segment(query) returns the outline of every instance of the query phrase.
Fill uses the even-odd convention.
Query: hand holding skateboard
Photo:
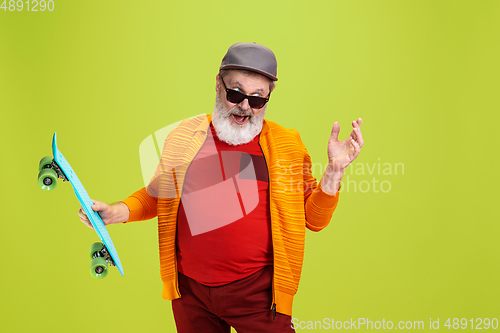
[[[109,205],[101,201],[93,200],[91,201],[95,204],[90,207],[100,215],[105,225],[113,224],[118,223],[122,223],[127,221],[129,217],[129,210],[127,206],[122,201],[112,205]],[[82,207],[78,212],[81,222],[85,224],[88,227],[93,228],[87,215]]]

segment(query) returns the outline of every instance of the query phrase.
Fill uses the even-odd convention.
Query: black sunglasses
[[[249,96],[242,93],[238,91],[230,89],[227,88],[221,76],[220,77],[222,82],[224,86],[226,93],[226,97],[228,101],[232,103],[237,104],[241,103],[244,99],[248,99],[248,102],[251,108],[256,109],[261,109],[269,100],[270,94],[270,92],[268,97],[267,98],[255,96]]]

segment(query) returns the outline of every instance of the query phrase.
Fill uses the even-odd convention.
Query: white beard
[[[212,122],[217,135],[220,140],[234,146],[244,144],[251,141],[261,132],[267,105],[264,106],[264,110],[254,117],[252,111],[248,110],[246,111],[242,110],[237,106],[229,110],[225,108],[221,100],[219,92],[216,97],[216,101],[213,114],[212,115]],[[230,117],[234,113],[249,116],[249,117],[245,124],[241,125],[236,124]]]

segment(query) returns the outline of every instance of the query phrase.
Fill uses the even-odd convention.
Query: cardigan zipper
[[[273,267],[272,288],[272,304],[271,309],[273,313],[273,321],[275,321],[276,315],[276,309],[275,288],[274,284],[275,280],[275,268],[274,270],[275,264],[274,265],[275,260],[274,241],[273,232],[273,228],[272,224],[273,224],[272,212],[269,206],[270,211],[271,223],[271,236],[273,252]],[[259,139],[258,143],[260,148],[263,154],[267,169],[269,182],[269,193],[271,194],[271,176],[269,170],[269,166],[267,162],[267,159],[265,151],[263,150]],[[269,196],[271,199],[271,195]],[[270,201],[269,204],[270,206]]]

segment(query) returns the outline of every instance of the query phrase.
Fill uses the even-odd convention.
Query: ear
[[[220,87],[219,81],[220,77],[218,73],[216,76],[216,93],[219,93],[219,85]]]
[[[273,84],[272,85],[272,90],[271,88],[269,94],[270,94],[274,91],[276,87],[275,82],[273,83],[273,81],[269,79],[270,81],[270,86],[272,82]]]

